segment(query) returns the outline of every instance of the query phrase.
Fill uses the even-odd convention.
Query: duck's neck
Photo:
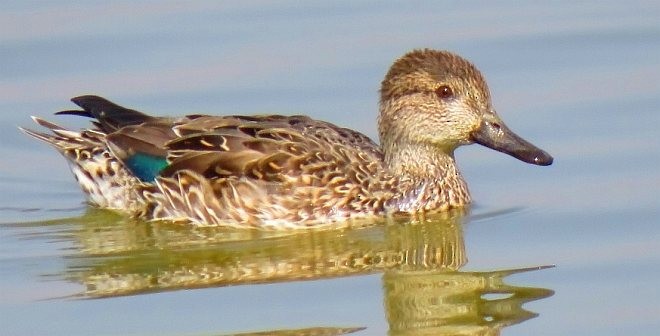
[[[386,150],[385,165],[398,181],[398,192],[388,205],[392,210],[404,212],[435,211],[445,210],[449,208],[463,206],[470,203],[470,195],[466,184],[457,167],[453,154],[453,149],[442,150],[434,146],[423,144],[408,144],[391,151]]]

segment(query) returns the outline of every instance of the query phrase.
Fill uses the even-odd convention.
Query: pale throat
[[[392,151],[386,151],[385,160],[385,165],[390,173],[394,174],[398,180],[400,194],[394,197],[390,205],[402,212],[435,211],[441,211],[449,208],[463,206],[470,203],[470,195],[466,184],[456,165],[453,153],[454,148],[443,149],[427,144],[404,144]]]

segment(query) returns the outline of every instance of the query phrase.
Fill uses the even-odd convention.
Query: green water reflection
[[[61,274],[51,275],[82,284],[84,289],[76,296],[83,298],[104,298],[184,289],[321,279],[381,273],[385,311],[390,335],[498,335],[501,329],[537,315],[522,308],[524,303],[553,295],[549,289],[513,286],[505,283],[504,278],[510,274],[542,268],[507,270],[488,272],[465,272],[459,270],[467,261],[462,228],[466,214],[456,211],[414,225],[389,222],[358,229],[282,233],[208,228],[192,228],[163,223],[136,222],[105,211],[90,209],[83,217],[20,224],[24,226],[63,226],[58,238],[73,241],[74,251],[66,260],[66,268]],[[270,331],[264,334],[297,335],[340,335],[357,331],[362,328],[318,328]]]

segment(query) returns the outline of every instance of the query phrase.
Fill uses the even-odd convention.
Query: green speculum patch
[[[143,153],[136,153],[124,161],[128,169],[139,179],[144,182],[153,182],[158,175],[168,164],[166,158]]]

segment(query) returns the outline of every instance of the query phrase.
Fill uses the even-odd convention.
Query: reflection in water
[[[277,330],[260,332],[248,333],[233,334],[227,336],[335,336],[344,335],[352,333],[366,329],[364,328],[329,328],[319,327],[317,328],[310,328],[291,330]]]
[[[85,290],[80,296],[90,298],[111,297],[192,288],[319,279],[383,272],[384,301],[391,335],[495,335],[504,327],[537,316],[521,308],[524,303],[553,295],[551,290],[511,286],[502,282],[505,276],[530,269],[487,272],[461,272],[457,270],[466,263],[462,229],[465,214],[457,211],[440,215],[423,223],[402,225],[394,221],[359,229],[354,229],[284,233],[181,226],[171,224],[135,222],[106,211],[90,209],[84,217],[37,223],[23,223],[28,226],[65,225],[70,229],[60,234],[75,242],[77,253],[68,258],[68,266],[64,276],[72,281],[84,284]],[[286,335],[340,335],[360,330],[349,328],[311,328],[311,329],[279,331]]]
[[[536,314],[523,309],[522,305],[527,302],[550,296],[554,293],[548,289],[517,287],[503,283],[503,277],[518,272],[527,271],[533,269],[520,269],[495,272],[448,272],[428,271],[410,272],[386,271],[384,277],[385,303],[390,330],[390,335],[498,335],[500,330],[504,327],[515,324],[536,316]]]

